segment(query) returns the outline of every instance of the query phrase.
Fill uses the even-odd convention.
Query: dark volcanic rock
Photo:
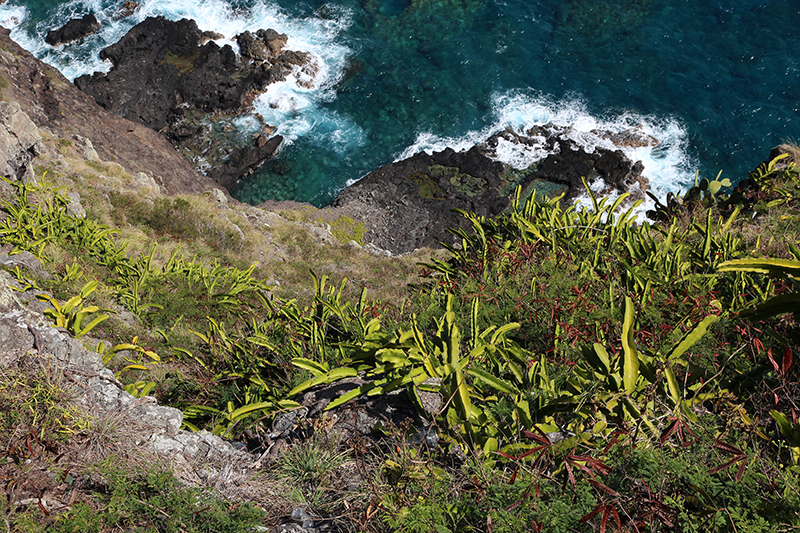
[[[238,71],[236,56],[230,46],[220,47],[211,41],[201,46],[203,35],[194,21],[186,19],[174,22],[161,17],[147,19],[136,26],[117,43],[101,51],[100,57],[111,61],[114,65],[108,74],[97,73],[76,78],[75,83],[81,90],[94,97],[98,104],[115,114],[157,130],[166,127],[169,115],[182,102],[207,111],[233,110],[239,107],[245,89],[232,78]]]
[[[132,0],[126,0],[112,15],[113,20],[119,20],[123,18],[127,17],[131,15],[138,9],[139,5],[138,3]]]
[[[114,64],[108,74],[97,73],[80,77],[74,81],[80,89],[93,97],[101,106],[115,114],[162,132],[186,153],[200,154],[203,162],[214,167],[223,164],[226,168],[212,169],[211,173],[222,183],[232,183],[261,163],[252,159],[258,156],[271,157],[280,142],[279,137],[259,146],[237,147],[226,161],[210,161],[203,151],[209,144],[208,140],[199,138],[205,130],[199,125],[223,116],[241,114],[256,95],[264,91],[269,84],[285,80],[298,65],[312,75],[314,71],[309,54],[283,49],[288,37],[273,30],[259,30],[255,33],[245,32],[237,37],[244,61],[240,61],[233,49],[228,45],[221,47],[209,40],[212,36],[200,31],[194,21],[185,19],[176,22],[160,17],[151,17],[136,26],[117,43],[103,50],[100,55]]]
[[[508,199],[498,196],[504,165],[483,155],[476,146],[466,152],[456,152],[450,149],[432,154],[419,153],[408,159],[385,166],[369,174],[357,183],[343,191],[332,204],[364,223],[369,228],[365,239],[381,248],[397,253],[409,252],[421,247],[437,247],[441,241],[453,242],[454,238],[446,229],[465,225],[461,217],[451,212],[454,207],[489,216],[499,214],[507,205]]]
[[[87,14],[79,19],[72,19],[60,28],[49,31],[44,41],[52,46],[68,43],[84,37],[98,30],[101,26],[96,17],[92,14]]]
[[[640,195],[648,187],[642,176],[643,164],[630,161],[621,150],[611,150],[597,147],[590,153],[555,128],[543,128],[524,135],[509,130],[496,134],[485,142],[465,152],[456,152],[450,149],[430,155],[421,153],[378,169],[342,192],[331,205],[365,224],[368,229],[364,240],[395,253],[406,253],[422,247],[435,247],[443,243],[455,243],[457,238],[447,229],[468,226],[463,217],[451,211],[459,208],[483,216],[496,216],[507,208],[518,184],[523,190],[523,200],[534,191],[553,197],[564,193],[564,202],[571,202],[585,191],[581,177],[591,181],[600,177],[605,184],[606,190],[637,191]],[[537,149],[549,155],[524,170],[516,170],[491,158],[502,141]]]
[[[225,165],[215,167],[208,172],[208,176],[220,185],[230,190],[239,178],[250,174],[259,168],[264,162],[272,157],[279,147],[283,139],[280,134],[268,139],[262,136],[256,138],[253,145],[235,149],[227,161]]]
[[[247,32],[238,37],[245,58],[259,60],[242,64],[231,47],[227,45],[220,47],[200,31],[193,20],[170,21],[162,17],[151,17],[136,26],[117,43],[103,50],[99,57],[112,61],[113,66],[108,74],[97,73],[76,78],[75,84],[86,93],[92,95],[101,106],[116,114],[158,130],[169,125],[170,115],[181,105],[208,112],[239,112],[249,96],[264,90],[268,84],[285,79],[295,66],[307,64],[310,59],[310,54],[281,50],[287,36],[268,30],[259,30],[255,35]]]

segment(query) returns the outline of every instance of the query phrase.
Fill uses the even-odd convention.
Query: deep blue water
[[[202,29],[216,29],[230,38],[240,31],[271,25],[297,39],[289,44],[313,52],[323,67],[315,90],[290,86],[276,88],[257,109],[288,138],[278,158],[267,163],[259,174],[240,183],[233,195],[253,204],[268,198],[303,200],[324,206],[347,183],[388,162],[419,149],[463,148],[508,125],[519,128],[550,121],[571,125],[582,132],[597,126],[613,128],[640,126],[663,142],[655,150],[631,154],[644,160],[646,173],[658,192],[684,188],[698,169],[702,176],[742,179],[778,142],[800,140],[800,58],[794,36],[800,25],[800,5],[797,1],[579,0],[564,1],[482,0],[364,0],[248,2],[144,0],[136,17],[114,23],[108,18],[104,34],[85,43],[54,50],[42,43],[44,32],[83,12],[108,13],[120,2],[70,2],[11,0],[0,8],[0,19],[18,18],[12,37],[72,77],[97,68],[96,53],[148,14],[195,17]]]

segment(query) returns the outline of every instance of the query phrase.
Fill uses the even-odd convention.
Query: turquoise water
[[[736,182],[768,153],[770,147],[787,140],[800,140],[800,55],[795,48],[795,30],[800,27],[800,7],[796,1],[576,0],[569,1],[473,0],[364,0],[248,2],[144,0],[136,17],[121,21],[107,20],[102,34],[85,43],[54,50],[40,42],[45,32],[70,16],[90,10],[109,13],[119,3],[10,1],[0,8],[0,21],[15,16],[13,38],[72,77],[106,67],[94,58],[98,50],[116,39],[147,14],[196,18],[202,29],[215,29],[230,38],[242,30],[270,26],[290,34],[290,47],[311,51],[322,69],[311,90],[292,83],[272,89],[255,108],[288,139],[278,158],[267,163],[258,174],[239,183],[233,195],[254,204],[269,198],[301,200],[324,206],[345,186],[377,167],[421,149],[464,148],[507,126],[520,129],[549,121],[571,126],[581,134],[599,126],[615,130],[638,126],[661,141],[655,149],[632,151],[628,154],[645,162],[645,173],[658,193],[680,189],[693,179],[695,170],[712,178],[719,171]]]

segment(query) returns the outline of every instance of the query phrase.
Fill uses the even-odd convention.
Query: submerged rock
[[[127,17],[131,15],[139,8],[139,4],[132,0],[126,0],[117,10],[112,13],[112,19],[119,20]]]
[[[252,145],[235,149],[230,156],[225,164],[212,168],[207,175],[223,187],[230,190],[239,178],[250,174],[256,170],[276,153],[283,139],[280,135],[269,138],[259,135],[254,140]]]

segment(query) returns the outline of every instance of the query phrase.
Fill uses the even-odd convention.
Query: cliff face
[[[102,160],[119,164],[133,173],[143,172],[149,176],[167,193],[199,192],[217,188],[211,180],[195,171],[189,161],[158,133],[144,126],[108,113],[98,106],[94,99],[80,91],[54,68],[43,63],[10,39],[8,30],[0,27],[0,97],[4,101],[16,102],[23,115],[15,108],[5,113],[22,118],[25,114],[43,134],[79,142],[94,149]],[[20,147],[30,140],[27,136],[25,141],[19,139]],[[10,169],[17,175],[19,167]],[[12,171],[6,169],[6,176]]]

